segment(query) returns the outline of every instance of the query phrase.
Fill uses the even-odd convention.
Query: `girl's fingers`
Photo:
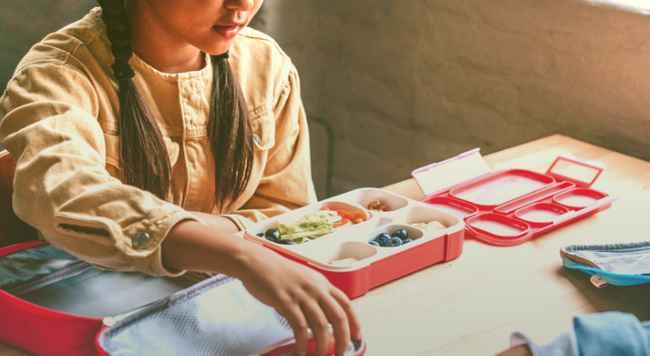
[[[359,320],[352,306],[350,301],[344,293],[337,288],[333,288],[331,292],[332,297],[337,301],[347,316],[347,320],[349,324],[349,328],[351,337],[357,340],[361,340],[362,336],[361,332],[361,328]]]
[[[332,297],[328,296],[319,303],[326,316],[333,328],[333,332],[335,341],[335,352],[337,356],[343,356],[350,343],[350,329],[347,316],[345,312],[337,300]]]
[[[316,355],[322,356],[326,355],[329,345],[329,332],[328,321],[323,311],[318,303],[314,300],[309,300],[301,303],[302,310],[307,320],[307,322],[312,331],[316,347]]]
[[[296,348],[296,353],[301,356],[306,355],[306,351],[308,340],[308,324],[303,312],[299,306],[295,304],[286,306],[285,313],[279,313],[287,315],[283,315],[289,324],[293,331],[295,340]]]

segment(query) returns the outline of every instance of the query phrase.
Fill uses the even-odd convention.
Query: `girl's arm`
[[[329,337],[328,323],[333,326],[337,355],[343,355],[349,344],[350,338],[360,339],[360,324],[347,297],[339,290],[331,285],[324,276],[319,273],[280,256],[256,244],[195,222],[188,220],[179,223],[173,227],[162,244],[162,260],[167,269],[222,273],[239,279],[254,297],[277,310],[279,314],[286,318],[294,332],[298,353],[304,356],[308,338],[308,327],[313,331],[318,355],[324,355],[327,349]]]
[[[103,269],[126,271],[138,270],[151,275],[177,275],[164,269],[161,260],[160,245],[169,231],[177,222],[197,217],[177,206],[159,199],[150,193],[122,183],[107,172],[106,141],[118,138],[114,134],[104,132],[101,124],[112,114],[113,108],[107,102],[111,97],[101,93],[113,93],[113,88],[103,72],[86,73],[82,70],[102,70],[96,66],[79,67],[79,60],[71,55],[54,56],[52,46],[48,44],[37,44],[22,62],[0,100],[0,108],[4,116],[0,124],[0,141],[17,160],[14,182],[13,208],[17,216],[40,231],[46,240],[53,245]],[[67,43],[75,44],[72,39],[58,34]],[[149,237],[147,241],[137,241],[145,232]]]

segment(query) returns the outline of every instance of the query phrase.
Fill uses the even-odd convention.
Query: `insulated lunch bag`
[[[0,339],[38,355],[233,355],[279,356],[292,354],[295,350],[293,333],[287,322],[274,309],[263,304],[250,295],[238,280],[221,275],[210,277],[203,274],[189,272],[179,278],[153,277],[137,272],[118,272],[104,271],[42,241],[32,241],[0,249]],[[346,356],[359,356],[365,354],[365,342],[353,340],[346,352]],[[314,342],[310,339],[308,351],[314,352]],[[330,350],[333,355],[333,344]]]

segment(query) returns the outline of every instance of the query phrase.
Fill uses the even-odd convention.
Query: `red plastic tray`
[[[465,231],[463,219],[438,208],[376,188],[361,188],[250,226],[245,233],[245,238],[265,246],[290,259],[319,271],[334,285],[340,289],[351,299],[364,294],[375,287],[441,261],[448,261],[459,257],[462,252]],[[301,245],[290,246],[278,244],[256,235],[270,228],[277,228],[280,222],[292,222],[302,218],[305,214],[319,210],[324,207],[334,210],[338,209],[363,211],[369,219],[357,225],[341,228],[330,234],[318,238]],[[385,232],[390,234],[399,229],[406,229],[413,242],[397,247],[377,247],[367,244],[380,233]],[[442,230],[422,230],[409,224],[417,222],[429,222],[433,220],[440,221],[446,228]],[[366,209],[369,202],[378,199],[388,206],[387,212],[370,211]],[[327,263],[349,257],[359,260],[350,266],[335,266]]]
[[[560,155],[545,174],[519,169],[503,170],[492,174],[480,155],[479,150],[475,149],[445,161],[417,169],[412,174],[426,196],[422,201],[438,208],[457,215],[465,221],[466,235],[491,244],[503,246],[511,246],[523,243],[544,233],[608,208],[616,198],[610,197],[608,194],[589,188],[605,168],[600,162],[585,161],[569,155]],[[462,179],[448,186],[450,176]]]

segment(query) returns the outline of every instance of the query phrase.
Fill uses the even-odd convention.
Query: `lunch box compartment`
[[[520,208],[535,202],[540,202],[568,189],[575,187],[575,184],[568,182],[561,182],[549,186],[518,198],[508,203],[502,205],[494,209],[495,212],[506,214],[509,214]]]
[[[410,225],[414,223],[428,223],[432,221],[437,221],[441,223],[445,228],[451,226],[456,225],[460,220],[457,216],[448,214],[448,213],[438,210],[434,208],[422,207],[414,207],[408,210],[405,220],[406,224]]]
[[[473,229],[488,235],[501,238],[516,238],[524,236],[530,230],[530,226],[527,223],[520,221],[501,215],[490,213],[479,215],[469,218],[466,223]]]
[[[554,219],[570,211],[565,207],[560,205],[549,203],[537,203],[515,211],[514,215],[518,218],[527,222],[530,224],[541,225],[546,225],[552,223]]]
[[[406,230],[408,234],[408,238],[415,242],[420,239],[424,235],[423,231],[417,228],[413,227],[409,225],[399,224],[392,224],[394,225],[389,225],[371,232],[368,236],[367,242],[373,241],[378,235],[382,233],[386,233],[390,236],[394,232],[398,230],[402,229]],[[398,248],[404,246],[409,246],[407,244],[396,247],[378,247],[381,249],[393,249]]]
[[[553,178],[545,175],[525,170],[513,169],[490,175],[485,178],[451,190],[450,195],[459,199],[485,207],[495,207],[519,197],[537,190],[546,186],[554,182]]]
[[[408,206],[408,201],[404,198],[388,192],[384,190],[368,188],[369,189],[360,189],[354,192],[356,196],[351,199],[360,205],[365,209],[368,209],[368,204],[373,201],[380,200],[381,202],[386,208],[383,212],[392,212]],[[373,213],[382,213],[377,211],[368,210]]]
[[[589,206],[595,204],[599,200],[603,198],[607,197],[607,195],[592,189],[582,188],[576,188],[557,195],[553,197],[553,201],[557,203],[565,206],[572,209],[581,209]]]
[[[377,254],[377,250],[374,246],[364,243],[356,241],[347,241],[349,242],[344,242],[338,245],[335,251],[328,256],[325,260],[325,263],[329,264],[329,262],[336,261],[348,258],[355,258],[358,262],[374,256]]]

